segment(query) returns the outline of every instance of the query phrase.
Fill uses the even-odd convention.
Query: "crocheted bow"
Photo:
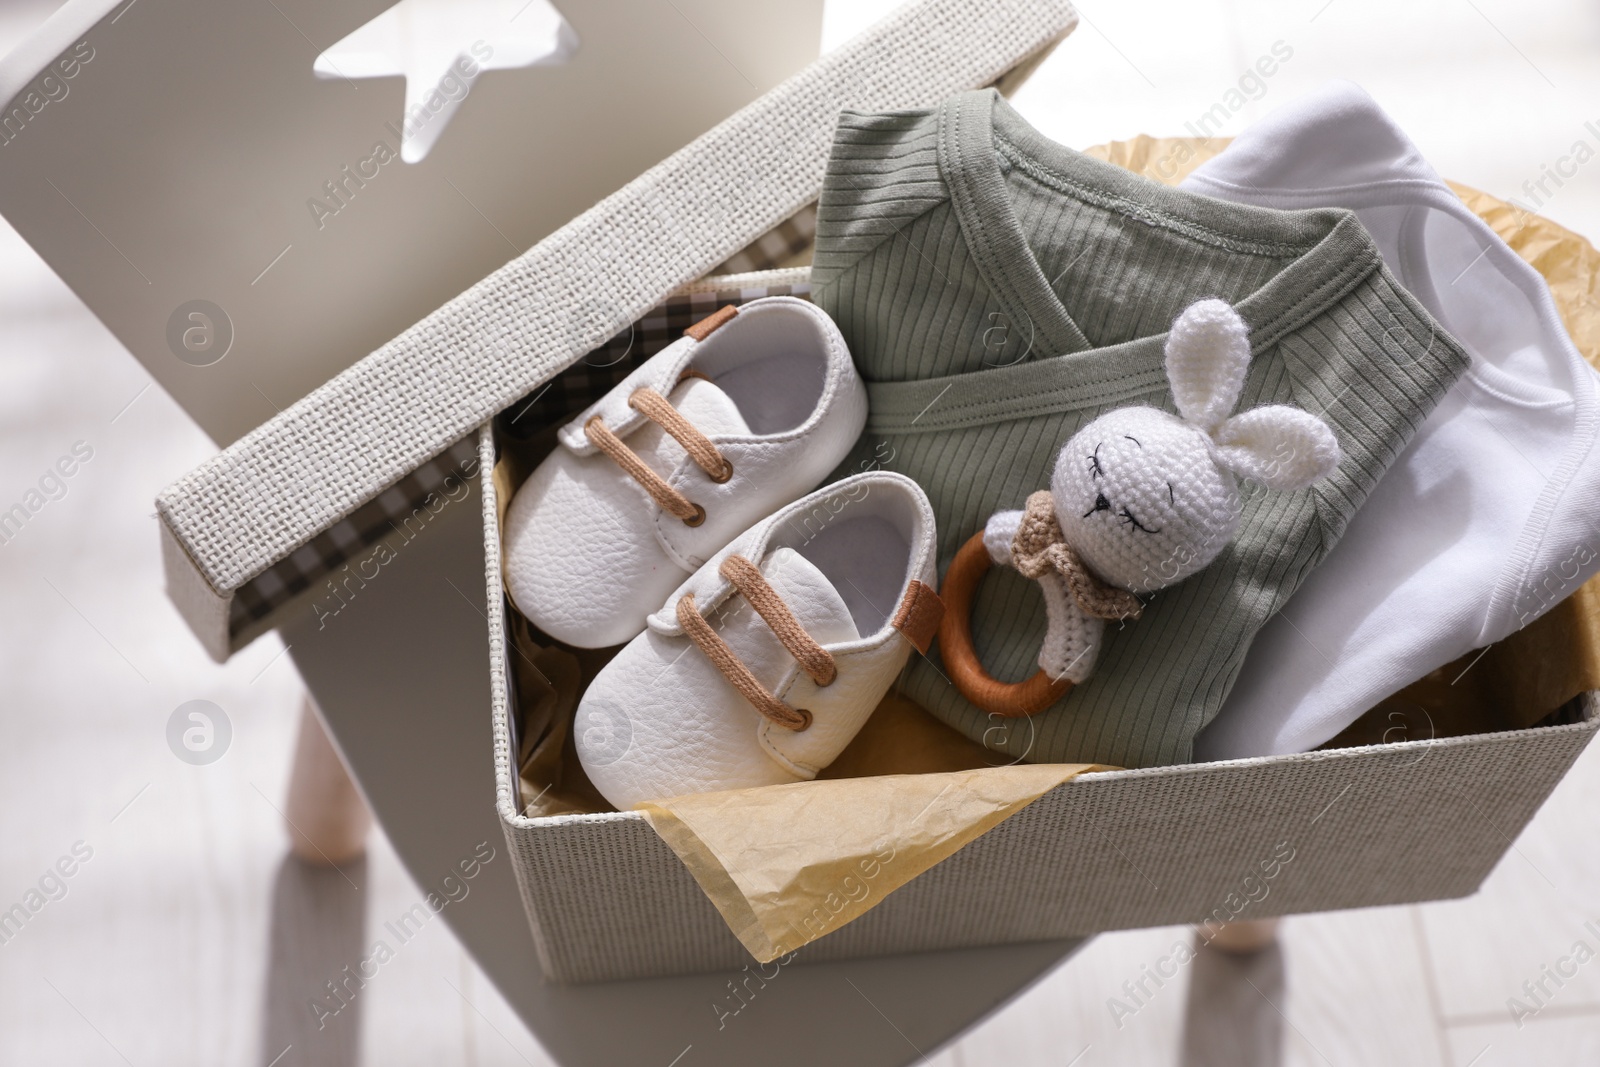
[[[1012,563],[1021,574],[1035,580],[1052,571],[1060,575],[1073,599],[1081,610],[1092,617],[1109,620],[1137,619],[1142,611],[1142,603],[1132,593],[1103,582],[1093,575],[1065,539],[1055,513],[1052,495],[1048,490],[1033,493],[1028,497],[1021,522],[1011,546]]]

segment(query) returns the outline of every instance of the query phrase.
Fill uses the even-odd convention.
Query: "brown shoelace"
[[[586,422],[584,429],[587,439],[617,463],[646,490],[661,508],[693,528],[704,522],[705,512],[701,506],[691,501],[652,469],[604,424],[597,413]],[[707,436],[697,429],[658,392],[644,386],[629,397],[629,406],[657,424],[683,447],[690,457],[714,482],[724,483],[733,475],[733,467]]]
[[[836,666],[833,656],[809,635],[751,560],[733,553],[719,566],[719,572],[748,601],[807,674],[820,686],[830,685],[836,677]],[[720,636],[695,605],[693,594],[685,594],[678,602],[676,612],[680,626],[725,677],[762,715],[779,726],[799,732],[811,726],[812,714],[808,709],[791,707],[766,689]]]

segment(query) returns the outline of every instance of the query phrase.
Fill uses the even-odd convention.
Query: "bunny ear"
[[[1332,475],[1340,462],[1341,450],[1331,428],[1321,419],[1301,409],[1283,405],[1269,405],[1252,409],[1226,421],[1216,435],[1218,459],[1240,476],[1277,490],[1298,490]]]
[[[1249,328],[1229,303],[1212,297],[1190,305],[1173,323],[1166,345],[1166,369],[1178,409],[1184,418],[1212,435],[1232,411],[1240,395],[1250,360]]]

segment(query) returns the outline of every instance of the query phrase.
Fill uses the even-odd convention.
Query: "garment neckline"
[[[1252,346],[1257,352],[1318,313],[1382,263],[1378,251],[1352,212],[1334,208],[1287,212],[1232,203],[1159,185],[1114,165],[1079,154],[1040,135],[992,89],[957,94],[940,106],[938,143],[939,167],[976,269],[993,294],[1010,328],[1027,331],[1026,361],[1002,369],[1020,389],[1041,377],[1060,382],[1064,369],[1035,370],[1066,362],[1076,366],[1066,376],[1080,383],[1161,369],[1165,333],[1096,349],[1055,294],[1027,240],[1006,184],[1002,160],[1059,193],[1126,215],[1130,222],[1165,227],[1230,252],[1293,257],[1283,270],[1233,305],[1252,329]]]
[[[1248,193],[1289,211],[1325,204],[1333,197],[1339,197],[1352,209],[1391,207],[1437,211],[1473,231],[1486,267],[1497,271],[1525,298],[1538,321],[1542,342],[1558,351],[1573,379],[1571,391],[1530,383],[1511,374],[1480,355],[1459,338],[1473,360],[1462,379],[1494,394],[1502,401],[1529,408],[1553,407],[1565,403],[1583,407],[1594,403],[1596,389],[1586,388],[1589,365],[1573,344],[1542,275],[1519,256],[1445,184],[1406,175],[1355,184],[1308,188],[1274,186],[1249,190],[1235,182],[1197,172],[1185,182],[1239,195]],[[1437,320],[1440,302],[1418,291],[1422,284],[1433,285],[1420,265],[1402,273],[1401,284],[1408,285]]]

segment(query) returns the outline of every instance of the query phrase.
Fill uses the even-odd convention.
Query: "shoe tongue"
[[[729,395],[712,382],[701,378],[688,378],[668,393],[667,399],[690,424],[707,436],[747,435],[750,431],[738,407]],[[680,444],[655,423],[645,420],[642,426],[627,442],[647,465],[664,476],[684,459],[685,451]]]
[[[747,435],[750,431],[737,405],[729,395],[711,381],[700,378],[687,378],[668,394],[669,401],[689,422],[706,435]]]
[[[791,548],[779,548],[768,555],[760,569],[768,582],[794,615],[804,630],[821,645],[859,640],[857,627],[842,597],[825,575],[801,554]]]

